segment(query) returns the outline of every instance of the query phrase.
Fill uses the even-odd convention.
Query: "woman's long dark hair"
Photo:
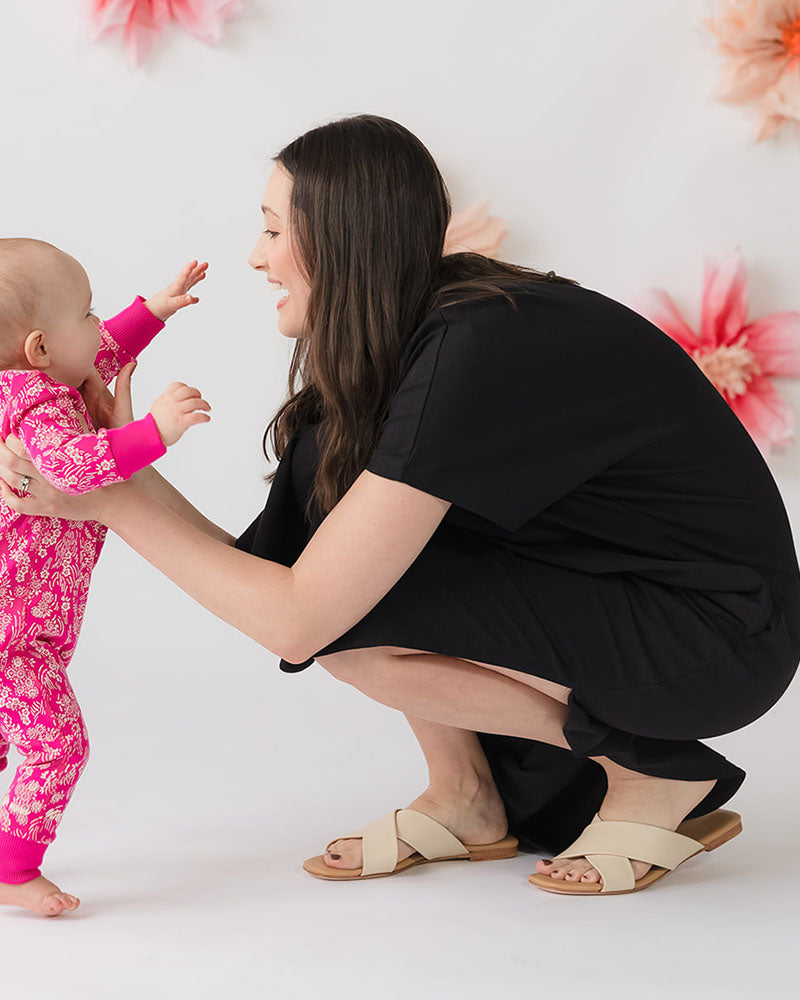
[[[304,424],[318,424],[319,462],[305,512],[308,519],[315,503],[323,519],[365,467],[379,438],[381,425],[400,379],[402,354],[407,341],[428,312],[440,306],[501,294],[513,304],[512,288],[532,280],[578,284],[575,280],[500,261],[474,252],[442,254],[452,209],[446,185],[429,151],[415,135],[394,120],[363,113],[316,127],[289,143],[273,158],[292,178],[289,217],[298,264],[310,286],[306,324],[309,335],[296,341],[288,374],[289,394],[266,428],[262,444],[266,458],[269,435],[277,458],[281,457],[289,441]],[[264,478],[271,483],[277,468]]]

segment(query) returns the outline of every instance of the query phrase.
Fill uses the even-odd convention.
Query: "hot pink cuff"
[[[145,304],[145,299],[138,294],[132,304],[114,317],[104,321],[106,327],[113,338],[119,345],[135,358],[150,343],[159,331],[164,328],[165,324],[151,313]]]
[[[40,867],[47,845],[33,841],[24,840],[0,830],[0,881],[9,884],[17,884],[29,881],[41,875]]]
[[[121,476],[126,479],[165,454],[166,448],[162,440],[152,413],[148,413],[144,418],[130,422],[122,427],[109,429],[106,436]]]

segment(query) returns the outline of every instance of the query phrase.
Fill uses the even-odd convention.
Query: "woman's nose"
[[[266,255],[263,250],[259,241],[250,253],[248,260],[249,265],[255,269],[266,266]]]

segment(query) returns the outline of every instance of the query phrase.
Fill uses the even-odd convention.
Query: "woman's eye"
[[[272,238],[273,238],[278,235],[279,235],[279,233],[275,231],[266,230],[261,232],[268,235]]]

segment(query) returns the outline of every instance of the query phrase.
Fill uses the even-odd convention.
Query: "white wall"
[[[90,274],[97,308],[106,316],[161,287],[192,256],[211,262],[199,305],[178,315],[143,357],[134,380],[138,414],[175,378],[198,385],[215,407],[211,425],[193,429],[157,466],[211,518],[238,534],[264,504],[260,434],[283,397],[291,344],[277,332],[274,297],[246,261],[260,228],[259,206],[270,155],[305,129],[343,115],[368,111],[400,120],[427,144],[447,179],[456,209],[484,196],[511,227],[501,257],[564,273],[619,299],[654,284],[669,288],[692,322],[698,318],[703,256],[720,258],[740,242],[752,277],[752,314],[799,308],[796,197],[800,142],[787,134],[755,147],[753,116],[711,98],[720,69],[712,39],[700,25],[709,3],[573,0],[569,3],[457,0],[251,2],[214,49],[172,29],[142,69],[130,67],[118,38],[90,46],[80,0],[49,1],[0,7],[0,233],[45,238],[77,256]],[[236,838],[243,829],[274,847],[283,835],[286,865],[322,850],[329,839],[410,800],[426,782],[425,766],[402,716],[339,684],[317,666],[295,677],[278,673],[276,658],[204,611],[112,535],[94,577],[81,641],[71,671],[93,738],[93,756],[49,857],[76,874],[86,868],[86,837],[103,857],[113,820],[120,845],[155,843],[154,831],[169,822]],[[710,741],[751,773],[737,802],[781,791],[772,762],[797,753],[789,723],[799,704],[796,686],[770,714],[742,732]],[[796,445],[774,452],[770,462],[795,527],[800,525],[800,464]],[[800,383],[784,379],[779,391],[800,411]],[[252,788],[252,773],[263,773],[263,787]]]

